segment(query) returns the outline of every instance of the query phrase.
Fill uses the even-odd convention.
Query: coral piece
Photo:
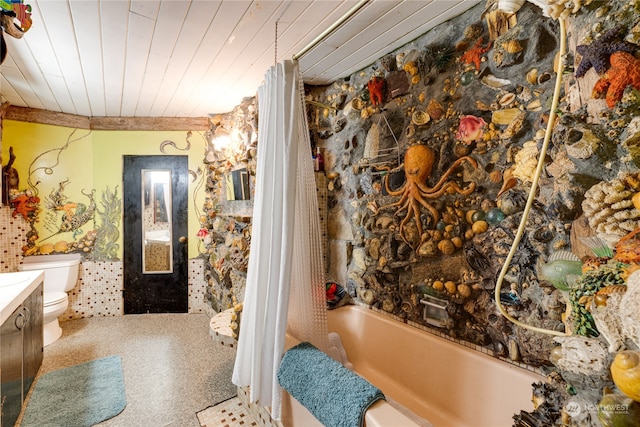
[[[515,164],[512,171],[512,176],[524,182],[532,182],[538,162],[538,153],[539,155],[538,145],[536,141],[531,140],[524,143],[522,149],[514,156]]]
[[[620,302],[619,314],[622,322],[622,332],[624,336],[634,342],[637,348],[640,348],[640,312],[637,307],[640,307],[640,271],[636,271],[630,275],[627,281],[627,291]]]
[[[596,83],[592,91],[592,97],[601,99],[604,95],[608,108],[614,108],[616,103],[620,101],[623,95],[625,88],[630,85],[636,89],[640,90],[640,60],[631,54],[624,52],[615,52],[610,56],[611,66],[605,73]]]
[[[375,76],[369,80],[367,86],[372,104],[375,106],[382,104],[384,100],[384,96],[385,80],[381,77]]]
[[[561,355],[556,364],[559,368],[579,375],[599,377],[600,376],[606,376],[608,356],[603,344],[597,340],[576,336],[568,336],[553,339],[561,344]]]
[[[624,294],[619,292],[611,294],[608,298],[605,306],[597,306],[596,302],[592,301],[589,306],[590,311],[598,330],[609,344],[608,351],[613,353],[619,350],[623,344],[624,338],[622,335],[622,325],[619,313],[619,305]],[[615,287],[616,286],[608,286],[599,291],[595,294],[598,294],[606,289]]]
[[[585,192],[585,199],[582,204],[583,211],[589,222],[590,227],[595,231],[597,236],[612,247],[617,243],[619,239],[640,226],[640,212],[633,205],[631,198],[638,190],[636,182],[640,173],[629,173],[622,177],[598,183]]]
[[[625,26],[618,26],[609,30],[603,34],[596,40],[588,45],[580,45],[576,47],[576,51],[583,57],[575,73],[578,78],[584,76],[589,69],[593,67],[599,75],[603,73],[610,67],[609,58],[614,52],[623,52],[634,53],[639,48],[635,45],[629,42],[618,40],[626,31]]]
[[[479,38],[473,47],[463,53],[464,54],[460,57],[460,61],[465,64],[471,64],[475,65],[476,72],[480,70],[481,61],[482,55],[489,51],[491,47],[492,43],[490,42],[487,46],[483,47],[482,45],[483,39]]]
[[[402,210],[407,208],[407,214],[401,222],[399,229],[399,236],[409,245],[410,241],[405,233],[405,227],[411,219],[415,219],[418,235],[422,236],[422,225],[420,207],[425,207],[431,215],[434,225],[440,220],[440,212],[425,199],[436,199],[449,192],[453,192],[464,195],[469,195],[475,190],[476,184],[472,183],[462,189],[455,181],[446,180],[460,164],[466,162],[477,168],[477,161],[471,157],[465,156],[458,159],[447,170],[433,187],[429,187],[426,183],[431,174],[435,158],[434,152],[428,146],[419,144],[411,146],[407,149],[404,159],[404,166],[406,182],[399,190],[392,190],[389,186],[388,180],[385,180],[386,191],[392,196],[401,196],[400,201],[381,207],[380,210],[392,207],[398,207]]]
[[[548,7],[546,10],[547,12],[552,18],[557,19],[561,17],[566,18],[571,14],[576,14],[582,7],[590,4],[593,0],[547,0]]]

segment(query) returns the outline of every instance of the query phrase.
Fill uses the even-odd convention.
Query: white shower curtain
[[[311,150],[304,106],[302,81],[296,61],[284,61],[274,66],[265,76],[265,81],[258,91],[258,156],[251,245],[239,340],[232,381],[239,386],[250,386],[250,400],[271,408],[273,418],[280,420],[281,392],[276,376],[284,348],[286,330],[302,341],[309,341],[321,349],[328,348],[324,275],[319,219]]]

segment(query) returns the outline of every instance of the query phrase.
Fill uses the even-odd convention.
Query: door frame
[[[188,313],[188,259],[186,239],[188,228],[188,157],[179,155],[123,155],[123,271],[124,287],[123,291],[124,307],[124,314],[157,313]],[[172,198],[171,215],[172,230],[171,237],[171,245],[173,268],[171,272],[149,273],[142,273],[143,262],[142,258],[143,250],[142,226],[143,216],[142,171],[151,169],[170,170],[172,174],[171,193]]]

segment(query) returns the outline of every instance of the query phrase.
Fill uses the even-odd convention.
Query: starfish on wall
[[[625,89],[629,84],[640,91],[640,60],[633,55],[625,52],[614,52],[611,56],[611,66],[596,83],[591,94],[595,98],[602,98],[604,95],[608,107],[613,108],[617,102],[621,100]]]
[[[577,52],[583,57],[575,73],[578,78],[584,76],[592,66],[598,74],[604,73],[610,66],[609,58],[611,54],[618,51],[633,53],[638,49],[637,45],[619,39],[626,31],[625,26],[617,26],[607,31],[589,45],[580,45],[576,47]]]

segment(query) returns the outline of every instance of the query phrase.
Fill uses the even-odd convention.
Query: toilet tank
[[[79,266],[81,258],[81,254],[56,254],[52,255],[38,255],[23,257],[22,263],[18,267],[19,271],[43,270],[45,274],[44,281],[44,292],[67,292],[73,289],[77,282],[79,274]]]

